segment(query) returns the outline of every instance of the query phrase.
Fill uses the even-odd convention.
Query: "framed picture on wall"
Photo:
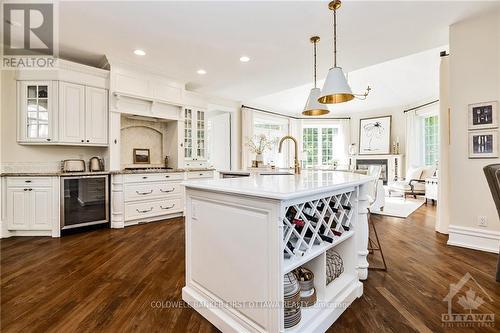
[[[134,148],[133,151],[133,158],[134,164],[150,164],[150,149]]]
[[[483,129],[496,128],[498,127],[498,114],[497,116],[498,102],[493,100],[492,102],[488,102],[472,104],[468,104],[468,129],[471,130]]]
[[[499,158],[498,149],[498,130],[483,130],[479,131],[469,132],[469,158]]]
[[[359,155],[367,155],[390,154],[390,148],[391,126],[392,116],[383,116],[381,117],[376,117],[360,119],[359,136]]]

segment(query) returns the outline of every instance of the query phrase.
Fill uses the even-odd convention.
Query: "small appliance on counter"
[[[85,167],[85,161],[80,159],[70,159],[66,160],[61,161],[61,170],[64,172],[85,172],[86,168]]]
[[[89,171],[92,172],[104,171],[104,162],[103,158],[97,156],[93,156],[95,157],[90,158],[89,163]]]

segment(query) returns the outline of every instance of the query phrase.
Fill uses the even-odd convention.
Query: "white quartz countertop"
[[[347,187],[360,185],[371,181],[372,177],[355,173],[336,171],[315,171],[303,170],[300,175],[252,175],[248,177],[187,181],[183,184],[188,188],[229,193],[282,200],[294,199],[304,196],[317,194],[342,189]]]

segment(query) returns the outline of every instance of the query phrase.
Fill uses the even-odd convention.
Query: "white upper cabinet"
[[[184,156],[187,161],[206,161],[207,158],[206,153],[207,148],[206,117],[206,111],[198,108],[190,107],[184,107]]]
[[[85,86],[66,82],[59,82],[59,141],[65,143],[85,143]]]
[[[18,142],[48,143],[58,141],[54,135],[57,117],[57,83],[50,81],[22,81],[18,83],[18,102],[20,111],[18,114]]]
[[[108,142],[108,94],[107,90],[93,87],[86,87],[85,90],[85,124],[86,142],[93,144],[101,144],[106,145]]]
[[[59,142],[78,145],[107,145],[108,139],[108,98],[107,90],[99,88],[90,87],[66,82],[59,82]]]
[[[18,115],[18,142],[22,144],[48,144],[108,146],[108,99],[109,71],[60,60],[58,68],[53,70],[21,70],[17,73]]]

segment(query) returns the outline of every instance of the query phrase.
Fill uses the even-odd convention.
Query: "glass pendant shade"
[[[321,94],[318,99],[318,102],[322,104],[334,104],[346,102],[352,100],[356,96],[354,96],[341,67],[332,67],[329,71],[322,89],[321,90]]]
[[[318,116],[328,114],[329,112],[328,108],[324,105],[319,103],[318,100],[321,94],[321,92],[320,88],[312,88],[311,90],[305,106],[304,111],[301,113],[306,116]]]

